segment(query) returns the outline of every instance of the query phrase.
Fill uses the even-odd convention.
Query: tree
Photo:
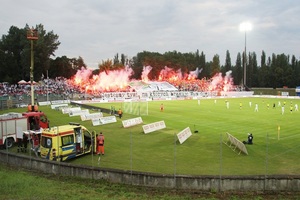
[[[30,47],[28,42],[26,39],[26,30],[21,30],[15,26],[11,26],[8,32],[8,35],[3,35],[0,42],[1,52],[1,57],[2,57],[0,66],[1,70],[0,79],[7,82],[12,83],[16,83],[21,79],[25,79],[25,66],[29,67],[30,62],[26,62],[30,57],[26,59],[26,55],[30,56],[30,52],[26,46]],[[29,75],[27,78],[29,81]]]
[[[199,75],[200,80],[201,79],[205,77],[208,77],[210,73],[210,72],[207,66],[206,65],[206,61],[205,56],[202,50],[200,57],[200,63],[199,61],[200,67],[202,70],[202,71]]]
[[[292,87],[294,87],[299,86],[300,82],[300,68],[299,63],[294,55],[293,54],[291,61],[291,67],[293,72],[292,79],[292,84],[291,82]]]
[[[228,49],[226,52],[225,66],[224,67],[223,75],[225,75],[225,73],[231,70],[232,70],[231,59],[230,54]]]
[[[109,71],[112,70],[113,66],[113,64],[112,60],[109,60],[109,59],[105,61],[102,61],[102,63],[98,65],[99,69],[99,71],[100,73],[104,71],[107,75]]]
[[[258,84],[258,77],[257,73],[258,73],[257,61],[255,52],[249,52],[249,63],[247,69],[248,69],[247,72],[248,73],[247,80],[247,86],[251,87],[256,86],[257,88]]]
[[[30,28],[27,24],[24,28],[21,29],[12,25],[9,30],[7,35],[3,35],[0,44],[1,51],[6,53],[0,55],[3,57],[3,61],[1,58],[0,68],[6,72],[5,74],[0,73],[0,79],[5,79],[11,83],[17,83],[20,79],[29,80],[30,74],[31,50],[31,42],[27,38],[27,32]],[[38,40],[33,41],[34,47],[33,46],[34,54],[34,80],[39,81],[42,74],[48,70],[50,66],[50,56],[53,56],[55,51],[58,47],[60,43],[58,40],[58,36],[53,33],[52,31],[47,33],[44,29],[43,25],[40,24],[35,27],[38,33]],[[8,80],[5,76],[10,77]]]
[[[269,83],[270,78],[269,67],[266,63],[266,55],[264,51],[262,51],[261,60],[261,65],[259,69],[258,70],[258,87],[268,87],[270,86]]]
[[[215,55],[214,55],[211,65],[211,71],[212,69],[210,76],[211,77],[212,77],[216,74],[220,72],[220,64],[219,55],[217,54]]]
[[[242,85],[243,76],[242,67],[241,54],[239,53],[238,52],[235,66],[233,69],[233,74],[232,72],[233,76],[234,84],[237,85]]]

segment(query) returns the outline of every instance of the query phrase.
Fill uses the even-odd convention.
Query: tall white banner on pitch
[[[191,131],[189,127],[186,128],[177,134],[178,139],[181,145],[185,140],[186,140],[192,135]]]

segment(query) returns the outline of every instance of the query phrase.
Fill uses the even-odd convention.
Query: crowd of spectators
[[[72,84],[66,79],[62,77],[58,77],[54,79],[44,79],[38,83],[34,84],[35,95],[60,95],[64,99],[73,99],[75,93],[79,97],[85,98],[89,91],[84,91],[79,87]],[[211,80],[201,79],[202,80],[180,81],[170,83],[173,85],[180,91],[204,92],[215,91],[223,91],[224,87],[227,87],[222,82],[214,85],[214,88],[212,88]],[[31,96],[31,84],[16,84],[0,83],[0,96],[9,96],[17,98],[22,98],[25,96]],[[226,91],[242,91],[245,89],[242,87],[230,85],[229,84],[230,88]],[[91,93],[93,97],[104,97],[110,94],[106,92]],[[116,92],[126,92],[132,94],[132,92],[135,92],[133,88],[129,88],[124,91],[113,91]],[[155,96],[159,94],[159,96],[163,95],[163,91],[159,91],[159,86],[158,91],[153,93],[152,95]]]
[[[58,77],[54,79],[45,79],[39,82],[34,84],[34,91],[36,95],[45,95],[50,94],[57,95],[61,95],[62,97],[69,98],[74,94],[80,94],[81,92],[71,85],[67,84],[66,78]],[[31,94],[31,84],[9,84],[5,82],[0,84],[0,96],[18,97],[21,98],[25,96],[30,96]]]

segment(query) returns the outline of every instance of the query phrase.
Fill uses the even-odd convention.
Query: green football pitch
[[[143,124],[127,128],[122,127],[122,120],[131,119],[139,116],[124,113],[122,119],[116,118],[118,122],[94,127],[90,121],[81,122],[80,117],[70,117],[46,106],[39,107],[49,116],[51,126],[61,125],[70,122],[80,122],[90,130],[101,131],[105,134],[105,155],[100,157],[93,155],[88,155],[68,161],[71,163],[89,165],[96,167],[121,169],[131,171],[140,171],[167,174],[202,175],[260,175],[283,174],[299,174],[300,166],[298,153],[300,149],[300,135],[299,130],[300,112],[294,109],[295,104],[300,105],[300,99],[258,98],[226,98],[191,100],[161,101],[148,101],[148,115],[142,116]],[[247,140],[247,134],[252,133],[254,137],[254,145],[246,145],[248,155],[241,153],[236,149],[235,151],[223,143],[227,141],[226,133],[230,133],[240,141]],[[152,123],[162,120],[166,123],[166,128],[145,135],[141,126]],[[177,139],[177,134],[188,126],[193,134],[181,145]],[[105,108],[113,106],[118,110],[124,103],[105,103],[91,104],[95,106]],[[160,111],[160,104],[164,103],[164,112]],[[256,103],[258,107],[258,112],[254,112]],[[281,112],[284,105],[284,113]],[[290,106],[294,108],[290,112]]]

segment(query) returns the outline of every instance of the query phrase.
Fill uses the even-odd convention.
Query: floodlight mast
[[[31,103],[32,109],[33,111],[34,101],[34,88],[33,84],[34,78],[34,56],[33,45],[33,41],[38,39],[38,37],[37,30],[32,27],[32,28],[27,31],[27,40],[28,38],[31,42],[31,58],[30,75],[31,91]]]
[[[247,60],[246,45],[247,37],[246,39],[247,31],[248,31],[252,30],[252,26],[251,23],[247,22],[244,22],[240,24],[240,31],[244,31],[245,35],[245,46],[243,64],[244,71],[243,82],[245,88],[246,86],[246,70]]]

